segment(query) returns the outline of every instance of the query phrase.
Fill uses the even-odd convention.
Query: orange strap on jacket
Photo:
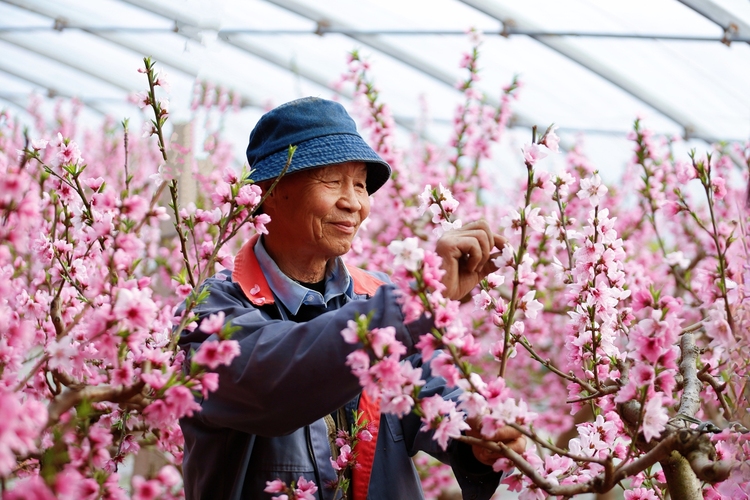
[[[357,454],[357,465],[352,472],[352,500],[366,500],[369,488],[370,479],[377,445],[377,438],[379,433],[380,415],[379,400],[372,400],[364,390],[361,394],[359,402],[359,411],[362,412],[362,420],[370,422],[374,424],[374,428],[371,441],[358,441],[354,450]]]

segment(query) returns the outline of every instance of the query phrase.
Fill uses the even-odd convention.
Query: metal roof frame
[[[181,60],[172,56],[168,52],[160,50],[158,46],[150,45],[125,34],[119,34],[115,32],[85,32],[141,55],[150,54],[162,64],[194,78],[199,76],[199,66],[188,60]],[[68,10],[61,12],[50,7],[49,3],[38,0],[0,0],[1,1],[43,16],[59,22],[61,18],[82,24],[89,19],[77,15]],[[246,91],[241,91],[243,98],[243,106],[262,108],[262,97],[250,95]],[[216,77],[216,83],[224,84],[231,88],[242,89],[241,82]]]
[[[61,4],[43,0],[0,0],[4,3],[50,18],[50,26],[38,26],[39,20],[26,23],[31,26],[0,26],[0,40],[68,67],[87,77],[121,91],[134,91],[123,78],[52,44],[21,35],[23,31],[77,30],[137,54],[150,54],[166,67],[192,78],[199,77],[206,72],[201,63],[175,50],[174,38],[139,36],[148,33],[173,33],[185,39],[200,42],[205,34],[218,36],[219,43],[252,56],[251,63],[276,75],[281,74],[269,64],[348,99],[353,98],[348,89],[337,89],[331,84],[330,75],[310,60],[295,61],[284,55],[287,49],[278,50],[246,35],[316,35],[336,34],[345,36],[380,53],[389,61],[395,61],[449,87],[458,96],[454,86],[458,76],[438,59],[424,59],[414,50],[386,37],[405,35],[458,35],[463,33],[452,29],[432,29],[425,22],[420,25],[423,29],[409,29],[409,23],[398,25],[408,29],[387,29],[388,23],[383,22],[384,29],[362,29],[348,22],[343,14],[322,4],[297,0],[264,0],[269,4],[299,16],[300,21],[290,23],[296,29],[286,29],[284,24],[275,23],[281,29],[234,28],[222,29],[217,21],[205,22],[191,11],[181,10],[178,2],[162,2],[155,0],[117,0],[117,4],[126,4],[144,11],[140,18],[144,27],[112,26],[120,20],[97,11],[98,3],[68,2]],[[725,37],[708,36],[714,29],[691,13],[684,14],[696,20],[700,35],[644,33],[613,33],[589,31],[549,31],[524,9],[514,3],[489,0],[455,0],[503,24],[497,32],[491,19],[488,23],[493,28],[485,33],[497,36],[522,36],[533,40],[576,64],[605,83],[608,92],[624,92],[655,111],[671,130],[679,126],[687,137],[714,143],[729,129],[714,126],[725,122],[708,121],[664,92],[664,88],[652,88],[632,70],[628,72],[575,40],[583,37],[598,38],[647,39],[714,42],[750,44],[750,10],[739,10],[720,0],[676,0],[723,29]],[[245,105],[262,108],[268,96],[268,84],[255,88],[247,85],[246,72],[223,70],[210,74],[211,81],[240,91]],[[5,73],[63,97],[71,90],[53,88],[54,83],[37,77],[31,72],[5,63]],[[724,113],[730,113],[733,121],[725,123],[734,130],[745,130],[744,110],[748,102],[740,97],[741,108],[737,114],[723,104]],[[536,122],[515,109],[513,126],[527,128]],[[399,127],[414,131],[413,118],[396,114],[395,119]],[[97,113],[103,113],[100,103],[107,99],[83,98],[82,102]],[[740,96],[745,75],[735,70],[732,90]],[[586,129],[589,134],[603,133],[594,126]],[[497,97],[487,96],[488,103],[498,105]],[[163,46],[153,42],[154,38],[170,42]],[[300,19],[312,20],[318,27],[303,28],[312,24]],[[180,75],[180,84],[184,86],[190,81]],[[153,15],[173,21],[164,23]],[[681,14],[688,11],[677,5]],[[722,116],[714,113],[713,118],[720,120]],[[631,108],[636,103],[628,97]]]
[[[746,38],[750,35],[750,20],[742,20],[722,6],[711,0],[677,0],[712,22],[716,24],[724,30],[726,41],[728,43],[738,38],[745,42],[750,43]]]
[[[508,37],[515,36],[632,39],[664,40],[675,41],[709,41],[727,43],[736,42],[750,42],[750,37],[736,35],[736,29],[732,29],[730,25],[723,37],[695,35],[676,35],[661,33],[622,33],[591,31],[560,31],[521,29],[516,27],[505,27],[501,30],[484,30],[482,35]],[[314,30],[296,29],[247,29],[241,28],[221,29],[217,31],[219,38],[227,39],[233,35],[259,35],[263,36],[274,35],[286,36],[291,35],[313,35],[340,34],[348,36],[370,36],[374,35],[397,36],[466,36],[465,30],[416,30],[394,29],[354,29],[320,26]],[[178,24],[173,27],[158,28],[154,27],[113,26],[81,25],[55,23],[48,26],[0,26],[0,33],[77,30],[92,33],[102,33],[111,32],[144,34],[153,33],[178,33],[183,27]],[[127,3],[138,4],[125,0],[120,0]]]
[[[345,34],[349,37],[411,67],[424,74],[448,86],[453,89],[457,80],[455,76],[442,70],[382,39],[377,35],[367,35]],[[325,16],[320,12],[310,6],[295,0],[266,0],[271,3],[315,22],[319,25],[345,30],[349,30],[353,28],[340,19],[334,19],[329,16]],[[535,122],[530,118],[521,114],[514,110],[513,115],[512,125],[531,129]],[[491,96],[486,96],[487,102],[494,106],[499,106],[499,100]]]
[[[219,38],[226,43],[276,66],[299,76],[347,99],[351,100],[353,97],[352,93],[332,86],[330,81],[310,67],[298,64],[294,65],[258,44],[253,44],[246,41],[233,38],[231,33],[223,33],[219,30]],[[200,25],[198,20],[181,12],[176,11],[158,2],[151,0],[119,0],[126,3],[166,18],[175,21],[176,33],[191,39],[196,39],[196,30]],[[406,120],[396,115],[393,120],[400,126],[412,132],[416,131],[414,127]],[[193,29],[183,29],[184,26]]]
[[[626,92],[677,124],[683,129],[685,138],[698,138],[710,143],[719,139],[699,124],[695,123],[679,108],[658,100],[651,95],[648,89],[613,66],[570,44],[567,40],[554,38],[537,37],[531,36],[533,39],[575,62]],[[534,21],[509,8],[487,0],[457,0],[479,11],[496,19],[505,25],[510,24],[533,30],[541,29]]]

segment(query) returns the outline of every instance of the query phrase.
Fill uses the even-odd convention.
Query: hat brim
[[[349,162],[363,162],[368,166],[367,185],[368,194],[372,194],[385,184],[391,175],[391,168],[360,136],[349,134],[333,134],[312,139],[298,144],[289,168],[287,174],[308,169]],[[251,178],[256,182],[273,179],[277,176],[287,162],[289,150],[285,149],[265,157],[252,166]]]

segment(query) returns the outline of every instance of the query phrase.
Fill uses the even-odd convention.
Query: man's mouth
[[[338,221],[334,222],[331,222],[331,224],[338,229],[338,230],[347,234],[354,234],[357,228],[357,224],[352,221]]]

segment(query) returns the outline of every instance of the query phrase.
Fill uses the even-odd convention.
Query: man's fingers
[[[466,270],[473,273],[480,272],[484,267],[486,263],[489,259],[493,241],[487,233],[480,229],[469,230],[465,231],[463,229],[455,234],[456,239],[455,241],[456,247],[460,249],[463,255],[462,256],[466,263]]]
[[[478,445],[472,446],[474,454],[478,461],[486,465],[493,465],[499,458],[507,458],[507,455],[502,452],[488,449]],[[521,436],[509,442],[503,442],[501,443],[514,452],[519,454],[523,454],[526,448],[526,438],[522,434]]]
[[[501,251],[502,251],[507,241],[504,237],[498,234],[493,234],[493,239],[494,247]]]
[[[519,431],[511,427],[506,425],[497,430],[494,435],[487,439],[492,441],[499,442],[509,443],[514,441],[520,438],[525,437]]]
[[[521,454],[525,451],[526,447],[526,437],[522,435],[521,436],[509,443],[505,443],[511,450],[519,454]]]

